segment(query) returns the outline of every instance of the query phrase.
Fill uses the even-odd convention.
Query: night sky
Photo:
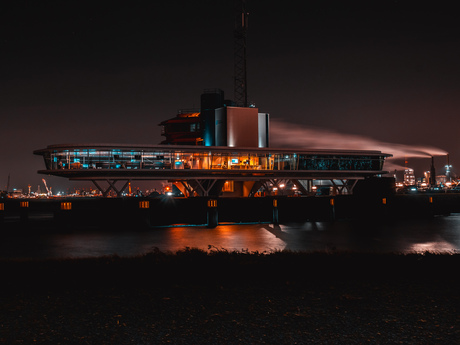
[[[5,189],[9,173],[11,177],[10,191],[14,188],[26,188],[29,183],[35,191],[44,176],[55,191],[83,184],[61,178],[39,175],[35,172],[44,167],[41,157],[32,155],[33,150],[52,144],[73,143],[117,143],[158,144],[162,139],[158,123],[176,115],[177,109],[199,107],[200,95],[205,88],[222,88],[228,98],[233,98],[233,51],[234,1],[67,1],[5,1],[0,4],[0,101],[1,134],[0,189]],[[417,150],[435,154],[437,172],[442,173],[446,158],[438,154],[449,153],[454,172],[460,173],[459,126],[457,122],[460,105],[460,24],[455,10],[437,2],[427,6],[405,1],[249,1],[248,58],[248,96],[262,112],[269,112],[273,121],[272,146],[289,145],[294,137],[301,147],[349,148],[351,144],[357,149],[380,149],[401,158],[407,150],[408,165],[416,168],[417,177],[429,169],[430,159],[412,158]],[[391,165],[404,165],[404,158]]]

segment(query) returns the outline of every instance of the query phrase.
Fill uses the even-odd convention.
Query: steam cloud
[[[445,151],[436,147],[407,145],[382,142],[368,137],[357,135],[344,134],[328,130],[308,127],[272,119],[270,123],[270,141],[272,146],[281,147],[294,147],[306,149],[332,149],[355,150],[375,150],[394,155],[393,160],[397,159],[414,158],[427,158],[433,156],[440,156],[449,154]],[[394,169],[405,168],[388,161],[385,164],[387,169],[390,168]]]

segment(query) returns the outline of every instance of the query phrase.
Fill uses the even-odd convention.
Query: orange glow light
[[[70,202],[61,202],[61,210],[71,210],[72,208],[72,203]]]
[[[140,201],[139,204],[139,208],[142,209],[148,209],[150,207],[149,202],[150,201]]]

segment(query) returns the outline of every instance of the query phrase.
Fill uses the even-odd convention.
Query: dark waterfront
[[[42,231],[22,233],[9,232],[1,235],[0,250],[0,258],[8,259],[82,258],[115,255],[123,257],[141,255],[152,251],[156,248],[162,251],[175,251],[189,247],[208,250],[209,246],[232,251],[251,251],[268,252],[285,249],[294,251],[396,253],[420,253],[428,251],[438,253],[458,253],[460,249],[460,214],[453,214],[449,216],[440,216],[426,219],[385,221],[377,220],[322,222],[309,222],[285,225],[261,224],[220,225],[213,229],[202,226],[159,227],[146,229],[128,228],[122,231],[112,232],[85,229],[59,233],[55,231],[48,233]]]
[[[81,219],[67,218],[63,226],[60,218],[54,221],[52,215],[40,214],[51,219],[51,228],[47,228],[31,211],[29,220],[21,221],[21,216],[5,219],[0,236],[0,262],[5,283],[0,287],[0,343],[85,344],[210,344],[308,344],[395,344],[454,344],[458,338],[458,261],[460,249],[460,213],[411,219],[374,218],[347,220],[313,221],[275,225],[271,223],[221,224],[214,228],[204,226],[181,226],[149,227],[136,224],[110,228],[72,226],[71,221],[77,222]],[[431,252],[456,255],[427,255]],[[413,255],[397,255],[401,253],[420,253]],[[262,252],[273,254],[257,255]]]

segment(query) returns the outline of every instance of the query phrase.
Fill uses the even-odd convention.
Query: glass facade
[[[66,146],[44,149],[33,152],[44,157],[47,170],[72,169],[163,169],[167,170],[184,169],[237,169],[260,170],[342,171],[382,171],[384,160],[389,155],[374,151],[348,152],[344,151],[312,152],[285,150],[287,151],[264,149],[228,149],[193,146],[181,147],[170,145],[172,146],[132,148],[126,147],[88,147]]]

